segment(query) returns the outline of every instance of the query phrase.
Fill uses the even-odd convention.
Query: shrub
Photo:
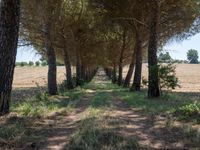
[[[159,84],[160,90],[165,89],[176,89],[174,88],[179,87],[178,80],[178,78],[176,76],[176,69],[175,71],[176,67],[171,63],[170,64],[164,65],[158,65],[159,82]],[[146,80],[143,76],[142,80],[142,84],[145,86],[149,85],[148,84],[148,80]]]
[[[36,61],[35,64],[36,66],[40,66],[40,62],[38,61]]]
[[[20,65],[21,67],[26,66],[29,64],[26,62],[21,62]]]
[[[195,103],[188,104],[178,108],[179,109],[175,110],[174,114],[178,115],[180,118],[186,120],[194,118],[199,118],[200,114],[200,103],[195,102]]]
[[[29,66],[33,66],[34,64],[34,62],[30,61],[29,62]]]
[[[15,65],[17,66],[21,66],[21,62],[16,62]]]
[[[164,88],[169,89],[174,89],[179,86],[178,83],[178,78],[176,76],[176,69],[175,71],[176,67],[172,64],[171,63],[167,65],[160,65],[159,67],[159,71],[160,87],[162,89]]]
[[[41,64],[41,66],[47,66],[47,62],[46,61],[42,61]]]

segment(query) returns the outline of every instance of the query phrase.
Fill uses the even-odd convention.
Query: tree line
[[[149,72],[148,83],[148,98],[160,97],[159,77],[158,73],[159,69],[157,53],[168,42],[174,40],[183,40],[199,32],[199,2],[195,0],[151,0],[147,1],[141,0],[69,0],[33,0],[29,1],[25,0],[1,0],[0,3],[0,94],[0,114],[6,114],[9,110],[9,103],[11,99],[12,82],[16,56],[17,43],[23,43],[23,45],[31,45],[48,61],[48,94],[53,95],[58,94],[56,76],[56,61],[64,62],[66,73],[66,88],[71,89],[84,83],[91,80],[99,66],[104,67],[107,73],[112,79],[113,83],[126,87],[130,87],[132,91],[140,91],[141,85],[142,62],[147,59]],[[124,80],[123,78],[123,67],[129,64],[129,70]],[[76,79],[72,78],[72,66],[76,66]],[[131,82],[132,75],[134,79],[132,85]]]

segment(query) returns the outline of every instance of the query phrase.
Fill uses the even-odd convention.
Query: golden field
[[[26,88],[37,87],[37,83],[40,86],[45,86],[47,82],[47,71],[48,73],[47,67],[16,67],[14,76],[14,80],[13,87],[16,88]],[[177,77],[179,78],[179,83],[181,87],[182,88],[177,88],[176,91],[185,92],[200,92],[200,64],[176,64],[177,67],[176,70]],[[65,78],[65,67],[58,67],[57,70],[57,77],[58,83],[61,83]],[[143,64],[143,75],[146,79],[148,75],[147,64]],[[123,74],[125,78],[126,74],[128,67],[125,67],[124,69],[124,73]]]
[[[179,84],[181,87],[176,89],[175,91],[182,92],[200,92],[200,64],[175,64],[176,68],[176,76],[177,76],[179,80]],[[147,64],[143,64],[142,76],[146,79],[148,78],[148,69]],[[123,75],[125,78],[128,67],[125,67]]]

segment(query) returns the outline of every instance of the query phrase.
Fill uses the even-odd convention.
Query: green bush
[[[195,102],[190,104],[189,104],[179,107],[176,111],[175,109],[174,114],[178,116],[180,119],[187,120],[195,120],[200,123],[200,118],[199,120],[200,116],[200,103]]]
[[[38,61],[36,61],[35,64],[35,66],[40,66],[40,62]]]
[[[27,66],[29,64],[26,62],[21,62],[20,65],[22,67]]]
[[[17,66],[21,66],[21,62],[16,62],[15,65]]]
[[[33,66],[34,64],[34,62],[30,61],[29,62],[29,66]]]
[[[47,62],[46,61],[42,61],[41,64],[41,66],[47,66]]]
[[[161,89],[165,88],[170,89],[174,89],[179,86],[178,83],[178,78],[176,76],[176,66],[174,66],[174,65],[170,63],[171,64],[165,65],[160,65],[159,68],[159,73],[160,83],[160,87]]]
[[[176,76],[176,66],[174,66],[171,62],[170,64],[162,65],[158,65],[158,70],[159,80],[159,84],[160,90],[165,89],[175,89],[176,87],[180,87],[180,85],[178,83],[178,78]],[[146,86],[148,85],[148,80],[146,80],[143,76],[142,80],[142,84]]]

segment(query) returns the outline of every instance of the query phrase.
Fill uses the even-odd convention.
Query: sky
[[[191,49],[194,49],[198,51],[200,58],[200,33],[188,39],[181,42],[173,42],[165,46],[164,49],[168,51],[173,59],[187,60],[187,51]],[[32,47],[22,47],[20,48],[19,48],[17,53],[17,57],[16,61],[19,62],[23,61],[27,62],[32,61],[34,62],[39,60],[42,57],[36,53],[36,49],[35,51]]]

